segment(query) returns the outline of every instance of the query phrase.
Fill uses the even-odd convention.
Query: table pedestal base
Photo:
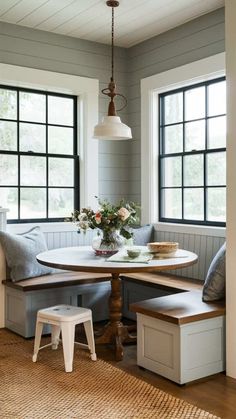
[[[136,336],[132,336],[129,332],[133,327],[126,326],[121,322],[122,314],[122,307],[121,284],[121,279],[119,278],[119,274],[114,273],[116,274],[112,274],[111,285],[111,294],[109,300],[110,317],[110,321],[101,332],[101,335],[96,338],[96,344],[115,344],[115,357],[116,361],[121,361],[123,358],[123,343],[136,343]]]
[[[114,344],[115,346],[115,357],[116,361],[121,361],[123,358],[124,351],[123,350],[123,343],[136,343],[137,340],[135,336],[130,335],[129,330],[129,326],[125,326],[122,322],[118,322],[117,324],[112,324],[110,321],[105,327],[103,330],[102,335],[96,338],[96,344]]]

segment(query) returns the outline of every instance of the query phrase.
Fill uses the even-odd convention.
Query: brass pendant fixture
[[[127,101],[124,95],[116,92],[116,85],[114,79],[114,8],[119,6],[119,1],[110,0],[106,2],[107,6],[112,8],[112,15],[111,48],[111,76],[110,81],[107,88],[103,89],[102,93],[110,98],[110,102],[108,108],[108,115],[103,118],[102,122],[95,126],[94,131],[94,138],[106,140],[124,140],[132,138],[131,129],[126,125],[122,123],[120,117],[117,116],[116,109],[114,100],[117,95],[123,98],[125,102],[124,106],[117,111],[121,111],[127,104]]]

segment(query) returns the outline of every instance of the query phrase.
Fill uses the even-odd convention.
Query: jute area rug
[[[40,351],[37,363],[32,362],[33,341],[27,341],[5,330],[0,330],[0,419],[12,418],[29,419],[109,419],[145,419],[166,418],[170,419],[199,418],[218,418],[213,415],[166,393],[100,359],[96,362],[91,361],[87,351],[75,347],[74,366],[74,371],[70,373],[64,373],[63,355],[61,346],[57,351],[47,348]]]

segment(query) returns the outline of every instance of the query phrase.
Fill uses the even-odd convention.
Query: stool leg
[[[34,348],[34,353],[32,358],[33,362],[35,362],[37,361],[37,357],[40,345],[41,338],[43,327],[43,323],[37,320],[36,325],[35,337]]]
[[[55,350],[58,348],[60,332],[61,331],[60,326],[55,325],[51,325],[51,335],[52,349]]]
[[[97,358],[95,350],[95,346],[93,328],[93,324],[91,320],[87,320],[89,321],[84,322],[84,326],[87,340],[91,355],[91,359],[96,362]]]
[[[63,351],[64,357],[65,371],[68,372],[72,372],[73,368],[74,345],[75,325],[68,322],[65,322],[67,323],[62,322],[61,327],[62,337]]]

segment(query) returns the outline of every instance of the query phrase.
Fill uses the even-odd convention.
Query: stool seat
[[[64,322],[69,321],[76,321],[77,319],[81,319],[85,317],[91,316],[92,314],[91,310],[86,308],[70,306],[71,305],[57,305],[55,306],[39,310],[38,314],[39,314],[40,318],[45,319],[59,320]]]
[[[90,309],[80,307],[76,307],[68,305],[59,305],[39,310],[37,314],[34,348],[34,352],[32,360],[36,363],[39,350],[51,345],[53,349],[57,349],[59,342],[59,337],[61,332],[65,367],[65,372],[71,372],[73,369],[74,343],[78,344],[81,348],[86,348],[90,350],[91,358],[95,362],[97,358],[95,352],[95,348],[92,319],[92,313]],[[75,333],[75,325],[83,323],[88,345],[74,341]],[[51,327],[51,343],[40,347],[41,336],[44,324],[49,324]]]

